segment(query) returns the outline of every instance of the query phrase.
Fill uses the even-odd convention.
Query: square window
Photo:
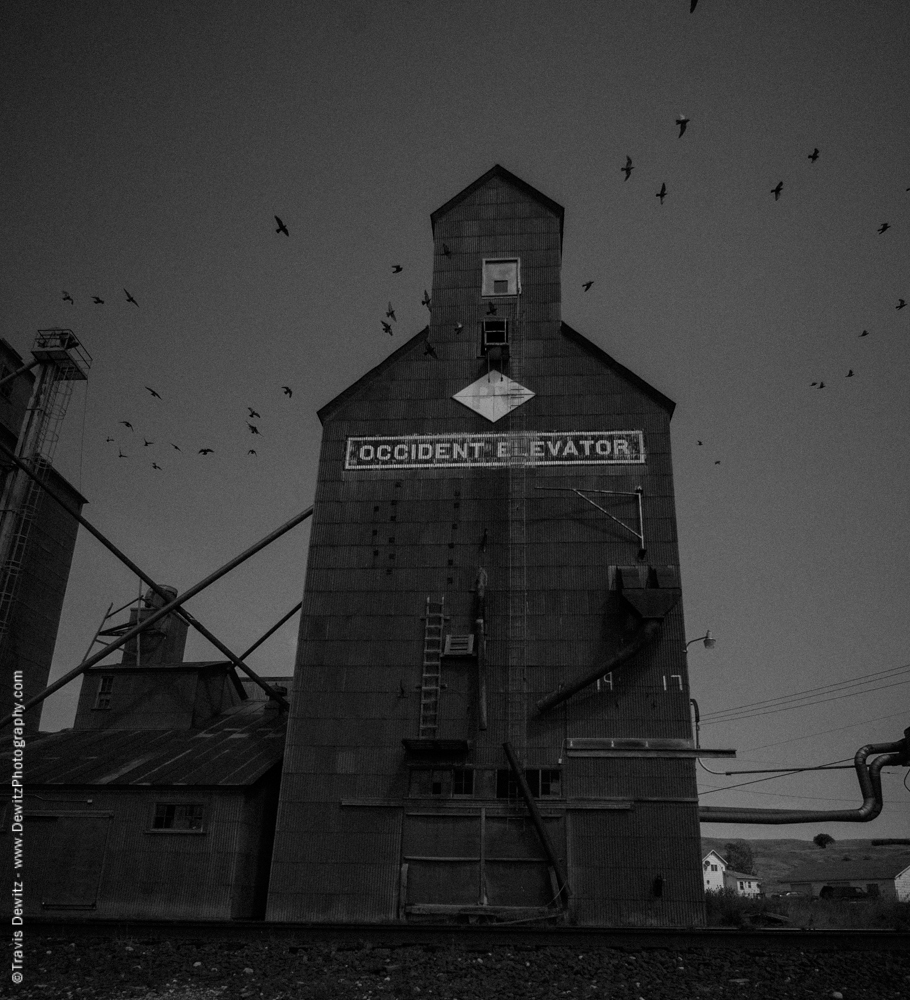
[[[497,779],[496,788],[496,797],[500,799],[514,799],[519,797],[520,793],[518,786],[511,769],[498,769],[496,775]]]
[[[561,777],[559,769],[545,769],[540,769],[540,789],[539,793],[540,797],[560,797],[560,781]]]
[[[203,804],[194,804],[156,803],[152,828],[158,830],[203,831]]]
[[[99,684],[95,702],[94,709],[99,710],[110,710],[111,706],[111,701],[114,679],[113,675],[102,675],[99,680]]]
[[[507,319],[487,319],[482,321],[481,329],[482,335],[482,349],[485,351],[491,348],[505,346],[509,345],[509,328]]]
[[[482,288],[482,296],[516,296],[521,293],[519,260],[515,258],[506,258],[502,259],[483,259]]]

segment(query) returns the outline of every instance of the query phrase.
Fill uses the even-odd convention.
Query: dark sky
[[[910,723],[908,390],[910,302],[910,6],[904,0],[702,1],[690,16],[688,0],[613,0],[609,3],[383,2],[92,4],[67,2],[5,4],[0,15],[0,334],[27,356],[36,329],[70,326],[95,358],[89,382],[75,388],[55,462],[89,500],[86,515],[159,581],[185,589],[312,502],[320,432],[315,411],[427,323],[420,299],[432,276],[430,213],[498,162],[565,207],[563,319],[676,402],[673,439],[687,635],[716,634],[717,647],[690,646],[690,678],[703,717],[702,744],[739,749],[738,761],[706,762],[715,770],[820,764],[850,758],[861,744],[896,740]],[[304,526],[189,603],[194,615],[239,652],[301,599],[308,535]],[[139,586],[96,542],[81,532],[58,642],[55,675],[79,663],[108,605],[125,603]],[[726,793],[715,790],[756,777],[700,775],[704,804],[845,809],[861,802],[852,774],[783,777]],[[896,768],[884,775],[885,813],[872,826],[822,824],[835,837],[908,835],[910,796]],[[265,676],[291,672],[296,620],[250,658]],[[706,835],[812,837],[818,824],[789,827],[703,827]],[[72,690],[47,703],[45,729],[71,724]],[[189,659],[218,656],[203,639],[190,638]],[[390,299],[398,316],[392,339],[379,327]],[[247,406],[260,412],[258,437],[247,430]],[[754,705],[809,690],[808,699]],[[692,120],[681,139],[674,120],[682,114]],[[628,183],[620,171],[628,154],[635,167]],[[290,237],[275,233],[275,214],[287,223]]]

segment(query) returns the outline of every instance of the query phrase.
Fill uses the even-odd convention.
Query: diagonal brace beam
[[[0,441],[0,451],[15,465],[42,488],[44,492],[99,541],[157,594],[167,601],[170,595],[164,590],[86,519],[69,505],[56,491],[34,473],[29,466],[16,456],[4,443]],[[287,707],[287,702],[243,662],[244,657],[238,657],[186,609],[179,606],[176,614],[214,645],[234,666],[240,669],[271,697],[279,701]],[[310,516],[312,506],[302,517]],[[110,650],[117,647],[120,643],[106,647]],[[150,620],[146,619],[143,626]]]
[[[314,512],[311,506],[296,516],[192,587],[149,615],[145,620],[126,632],[103,649],[85,660],[26,703],[21,711],[27,711],[67,684],[76,677],[85,672],[105,657],[113,650],[123,645],[152,624],[179,608],[185,602],[203,590],[307,518]],[[288,708],[288,702],[264,682],[258,682],[277,700]],[[0,721],[0,730],[13,721],[14,715],[10,714]],[[241,664],[248,673],[253,673]]]

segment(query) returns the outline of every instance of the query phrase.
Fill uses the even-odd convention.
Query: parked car
[[[833,886],[827,885],[822,888],[819,893],[819,899],[852,902],[868,901],[869,897],[868,893],[864,890],[855,886]]]

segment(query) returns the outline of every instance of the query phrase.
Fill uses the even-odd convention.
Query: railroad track
[[[421,946],[427,948],[458,948],[473,952],[501,946],[531,949],[558,947],[636,951],[652,949],[728,949],[758,951],[889,951],[910,952],[910,932],[863,929],[751,928],[594,928],[509,926],[500,924],[458,925],[307,924],[251,921],[73,920],[30,918],[26,929],[28,937],[95,937],[253,941],[277,940],[310,944],[334,942],[340,950],[374,947]]]

